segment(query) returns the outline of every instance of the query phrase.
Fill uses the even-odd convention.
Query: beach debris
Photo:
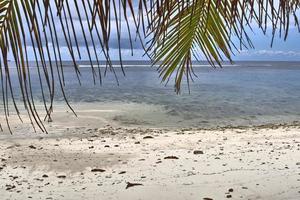
[[[143,139],[153,139],[155,137],[151,136],[147,136],[143,137]]]
[[[29,148],[33,149],[37,149],[36,148],[34,145],[30,145]]]
[[[102,173],[106,171],[107,170],[101,169],[94,168],[96,169],[92,169],[91,172],[101,172]]]
[[[196,155],[204,154],[205,153],[201,150],[195,150],[193,153]]]
[[[8,191],[13,189],[17,187],[14,185],[6,185],[6,190]]]
[[[143,186],[143,184],[137,183],[133,183],[127,182],[126,190],[127,189],[131,187],[139,186]]]
[[[168,156],[163,159],[180,159],[178,157],[174,156]]]
[[[12,145],[6,148],[9,149],[16,148],[22,146],[19,144],[16,144]]]

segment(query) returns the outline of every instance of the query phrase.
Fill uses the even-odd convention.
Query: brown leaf
[[[138,186],[143,186],[143,184],[137,183],[133,183],[127,182],[126,190],[127,189],[131,187]]]

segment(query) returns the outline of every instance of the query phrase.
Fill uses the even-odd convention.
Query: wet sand
[[[300,126],[289,126],[246,128],[232,128],[211,130],[181,129],[176,130],[131,128],[115,128],[107,126],[103,128],[83,129],[75,129],[72,135],[59,136],[51,135],[43,135],[28,137],[13,137],[0,140],[0,167],[1,199],[129,199],[222,199],[296,199],[300,199]]]

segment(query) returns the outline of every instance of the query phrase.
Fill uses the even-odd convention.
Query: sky
[[[254,49],[244,49],[240,52],[236,52],[234,56],[233,55],[233,60],[239,61],[246,60],[254,60],[263,61],[272,60],[281,61],[279,60],[287,61],[300,60],[300,47],[299,43],[300,35],[296,27],[291,26],[288,39],[285,41],[277,35],[274,43],[271,49],[271,35],[270,30],[265,36],[260,29],[254,26],[253,28],[253,32],[249,32],[249,35],[255,47]],[[124,20],[122,20],[122,60],[147,60],[147,57],[143,56],[144,52],[138,42],[135,43],[133,47],[133,57],[130,47],[129,42],[129,38],[127,33],[126,24]],[[88,60],[88,55],[86,50],[85,41],[82,32],[78,17],[73,16],[74,23],[77,35],[77,39],[80,46],[80,50],[82,55],[82,60]],[[67,47],[66,43],[60,41],[64,41],[64,37],[58,17],[55,17],[55,23],[57,26],[57,33],[60,43],[62,55],[63,60],[70,60],[70,58]],[[117,36],[116,33],[116,29],[113,25],[111,32],[110,49],[110,55],[112,60],[119,60]],[[82,12],[82,16],[84,26],[86,27],[84,31],[88,34],[87,21],[84,12]],[[99,42],[96,41],[98,52],[99,59],[104,59],[104,56],[99,55],[100,49]],[[28,55],[30,60],[34,60],[34,56],[32,53]],[[130,27],[134,27],[133,19],[130,19]],[[88,43],[91,44],[91,40],[88,36]],[[70,9],[75,9],[73,4]],[[90,50],[93,51],[91,45],[89,46]],[[31,45],[27,48],[32,50]],[[27,37],[29,44],[30,37]],[[51,47],[51,43],[47,44]],[[94,31],[94,36],[96,36]],[[93,59],[96,57],[92,57]]]
[[[300,61],[300,34],[296,27],[290,27],[289,35],[286,41],[282,37],[281,39],[277,33],[277,37],[276,35],[272,48],[271,43],[272,35],[270,31],[265,35],[256,27],[250,35],[250,36],[255,47],[254,49],[244,49],[239,53],[234,56],[234,59],[239,60],[272,60],[281,61],[281,60],[290,61],[295,60]]]

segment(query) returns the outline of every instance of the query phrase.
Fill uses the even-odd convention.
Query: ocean
[[[117,83],[114,74],[108,70],[101,86],[98,78],[94,84],[91,69],[86,63],[81,63],[80,67],[81,75],[81,84],[80,86],[73,69],[69,63],[65,63],[64,71],[65,79],[65,92],[71,104],[86,103],[100,104],[119,103],[126,103],[134,105],[140,105],[140,112],[121,112],[112,119],[121,123],[140,126],[145,125],[152,127],[191,127],[206,128],[224,126],[246,126],[279,123],[291,123],[295,121],[300,121],[300,62],[237,62],[232,66],[225,64],[223,68],[213,68],[203,63],[195,66],[194,71],[197,76],[190,84],[190,94],[184,79],[181,93],[177,95],[174,89],[174,82],[171,78],[168,84],[162,83],[156,68],[151,66],[147,63],[137,61],[125,63],[125,77],[122,73],[120,67],[115,68],[117,74],[119,85]],[[32,78],[33,92],[36,99],[41,102],[42,96],[36,71],[32,67]],[[58,104],[63,103],[63,98],[59,90],[58,82],[56,80],[56,94],[55,99]],[[12,72],[15,88],[16,98],[21,99],[21,95],[17,91],[16,73]],[[103,74],[105,69],[101,68]]]

